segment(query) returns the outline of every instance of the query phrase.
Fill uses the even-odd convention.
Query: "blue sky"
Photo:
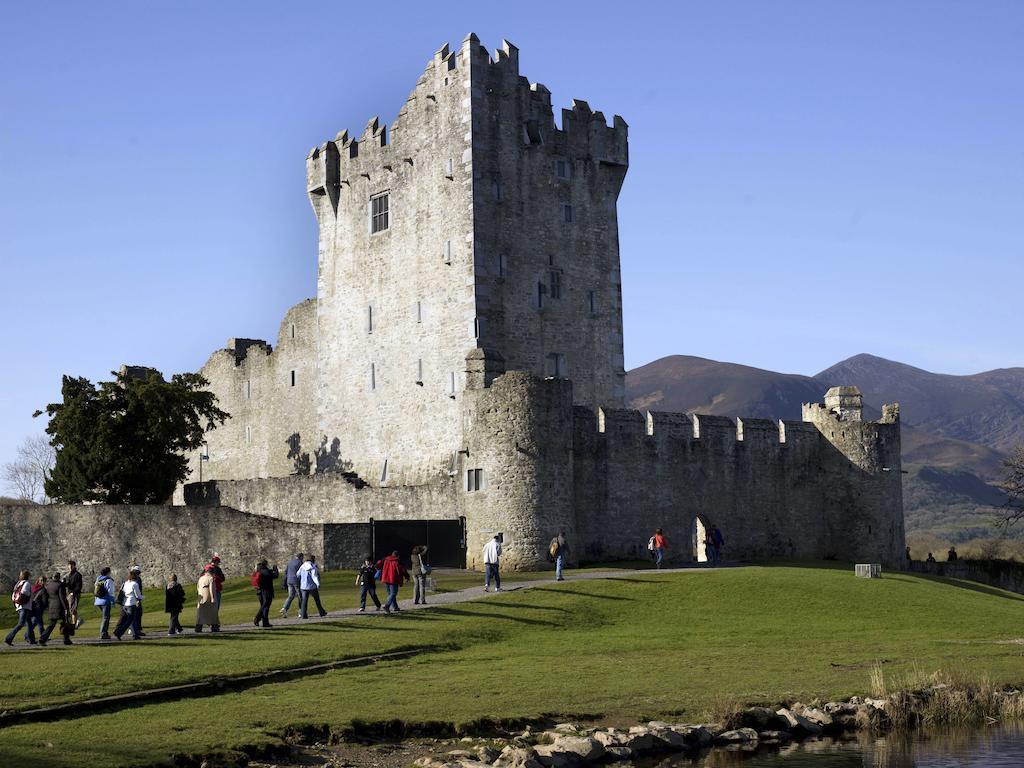
[[[15,444],[44,425],[29,414],[58,396],[61,373],[100,378],[124,361],[176,371],[195,370],[231,335],[273,339],[286,308],[315,293],[316,227],[303,187],[307,149],[345,128],[358,132],[373,114],[390,123],[434,50],[474,30],[491,50],[505,37],[520,47],[522,74],[549,87],[559,108],[577,97],[630,123],[631,166],[620,202],[627,367],[679,352],[808,375],[855,353],[869,352],[949,374],[1024,364],[1020,313],[1024,250],[1024,2],[723,2],[610,5],[591,3],[449,3],[224,3],[8,3],[0,15],[0,315],[6,345],[0,381],[0,462],[12,457]]]

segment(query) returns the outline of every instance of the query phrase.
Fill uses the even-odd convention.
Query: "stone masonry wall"
[[[260,556],[282,565],[298,551],[316,554],[326,568],[350,567],[355,565],[352,554],[366,549],[366,525],[340,529],[333,525],[329,535],[330,551],[325,551],[325,525],[298,524],[221,507],[121,506],[107,505],[30,505],[22,506],[0,506],[0,528],[6,533],[0,542],[0,585],[7,590],[22,568],[27,568],[35,575],[67,572],[67,559],[75,559],[86,580],[94,578],[103,566],[110,566],[119,579],[132,564],[141,565],[145,586],[159,585],[171,573],[177,573],[183,584],[191,583],[215,551],[221,556],[228,577],[247,576]]]

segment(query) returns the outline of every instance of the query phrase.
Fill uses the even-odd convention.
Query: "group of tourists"
[[[703,543],[706,560],[711,566],[717,566],[721,561],[721,552],[725,545],[724,537],[717,525],[713,525],[710,529],[706,529],[705,537]],[[665,559],[668,546],[668,541],[662,528],[657,528],[648,541],[648,549],[650,557],[655,562],[655,567],[660,569]]]
[[[56,571],[51,578],[40,576],[33,580],[29,570],[22,570],[11,595],[19,620],[4,640],[10,646],[23,628],[28,644],[45,646],[56,628],[67,646],[83,622],[78,610],[85,582],[73,559],[65,576]],[[286,564],[283,574],[265,558],[256,563],[249,580],[256,593],[258,607],[252,623],[258,627],[271,627],[270,618],[277,580],[287,597],[278,614],[285,619],[296,600],[300,617],[307,620],[311,600],[321,617],[328,615],[320,597],[321,574],[315,556],[299,552]],[[415,605],[425,604],[431,566],[427,560],[428,546],[416,545],[410,552],[411,568],[407,568],[400,559],[398,550],[374,562],[371,555],[366,555],[356,575],[355,585],[359,588],[359,612],[365,612],[368,597],[379,612],[399,612],[398,590],[411,580]],[[100,615],[100,640],[144,637],[142,618],[146,603],[140,566],[130,566],[120,586],[114,580],[110,566],[102,568],[93,585],[93,602]],[[199,634],[207,627],[213,632],[221,631],[220,610],[225,575],[220,558],[215,552],[199,574],[195,584],[197,598],[194,631]],[[188,597],[176,574],[169,575],[164,592],[164,612],[169,615],[168,634],[172,636],[185,632],[180,619]],[[484,546],[481,555],[485,568],[484,592],[501,592],[502,533],[495,534]],[[562,582],[571,549],[563,529],[548,543],[547,558],[554,566],[555,579]],[[669,542],[659,527],[647,544],[656,568],[662,567]],[[705,545],[710,564],[717,565],[724,539],[716,525],[707,534]],[[115,604],[122,610],[111,634],[111,615]],[[383,604],[377,594],[377,583],[383,584],[387,592]]]

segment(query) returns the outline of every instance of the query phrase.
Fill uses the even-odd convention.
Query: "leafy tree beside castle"
[[[217,397],[205,389],[209,382],[199,374],[175,374],[169,382],[153,369],[123,369],[114,380],[94,384],[84,378],[63,377],[62,402],[49,404],[44,411],[50,417],[46,431],[56,452],[55,466],[45,483],[45,492],[52,500],[66,503],[93,502],[147,504],[167,502],[176,485],[188,476],[187,452],[200,448],[205,433],[225,421],[230,415],[216,407]]]

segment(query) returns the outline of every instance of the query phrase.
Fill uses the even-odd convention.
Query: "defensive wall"
[[[74,559],[86,579],[93,579],[102,567],[110,566],[119,578],[135,563],[142,568],[144,586],[159,585],[170,573],[176,573],[184,584],[194,580],[215,551],[221,556],[228,576],[248,575],[260,557],[282,565],[298,551],[315,554],[326,569],[354,566],[369,549],[369,528],[365,523],[357,525],[334,525],[293,523],[222,507],[199,508],[149,505],[6,505],[0,506],[0,528],[6,533],[0,541],[0,586],[8,590],[24,567],[35,576],[67,573],[67,560]]]
[[[500,360],[481,352],[470,361],[462,418],[466,445],[453,456],[451,470],[432,483],[410,486],[363,486],[337,474],[211,482],[186,487],[186,501],[191,504],[223,504],[264,516],[305,523],[362,523],[371,520],[464,520],[468,567],[478,567],[482,545],[497,532],[504,534],[506,567],[533,568],[543,564],[548,540],[564,529],[574,548],[573,561],[644,557],[647,538],[656,527],[664,528],[671,543],[669,558],[675,562],[691,562],[697,555],[692,538],[699,523],[705,530],[716,524],[725,534],[728,559],[802,558],[871,561],[898,568],[904,555],[898,409],[886,407],[881,422],[861,421],[859,407],[839,414],[822,405],[804,409],[811,421],[778,421],[573,405],[572,383],[567,379],[541,378],[519,370],[500,374]]]

